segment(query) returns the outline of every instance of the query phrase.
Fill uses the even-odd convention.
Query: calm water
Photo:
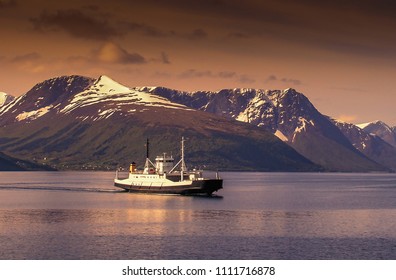
[[[218,196],[213,198],[131,194],[119,191],[112,186],[113,173],[105,172],[0,172],[0,259],[392,259],[396,259],[396,174],[322,174],[288,173],[223,173],[224,189],[218,192]]]

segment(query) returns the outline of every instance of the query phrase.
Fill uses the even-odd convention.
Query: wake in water
[[[80,187],[75,187],[55,186],[51,186],[33,185],[21,184],[21,186],[2,186],[0,183],[0,190],[28,190],[51,191],[55,191],[78,192],[101,193],[130,193],[126,190],[120,189],[121,190],[115,189],[94,188]],[[224,196],[215,195],[210,196],[191,196],[195,199],[222,199]],[[172,194],[154,194],[157,196],[179,196]],[[136,193],[132,193],[135,195],[154,195],[152,194],[148,194],[144,193],[140,194]]]
[[[104,193],[121,193],[125,191],[123,190],[110,189],[96,188],[72,187],[52,186],[36,186],[32,185],[26,186],[1,186],[0,184],[0,190],[32,190],[53,191],[83,192]]]

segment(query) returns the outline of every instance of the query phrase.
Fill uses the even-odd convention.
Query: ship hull
[[[157,184],[159,183],[142,184],[126,179],[122,180],[115,180],[114,185],[127,191],[132,192],[142,193],[165,194],[188,195],[212,195],[216,191],[222,188],[223,179],[209,179],[199,180],[180,182],[173,182],[173,184]]]

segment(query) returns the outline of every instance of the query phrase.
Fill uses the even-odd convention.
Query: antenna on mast
[[[149,153],[149,140],[147,137],[146,142],[146,160],[145,164],[144,171],[148,173],[149,171],[150,166]]]
[[[184,171],[186,171],[187,170],[184,159],[184,144],[185,140],[183,136],[182,138],[181,143],[181,181],[183,181],[184,177]]]
[[[146,142],[146,158],[149,158],[149,140],[147,137]]]
[[[185,140],[183,136],[181,142],[181,158],[179,162],[175,165],[174,166],[169,172],[169,173],[173,172],[180,164],[180,178],[182,182],[184,179],[184,172],[188,170],[187,169],[184,159],[184,144]]]

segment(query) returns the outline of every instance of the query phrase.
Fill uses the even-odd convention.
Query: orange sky
[[[396,65],[396,1],[350,1],[276,0],[272,1],[248,0],[210,0],[194,1],[172,0],[95,0],[70,0],[66,2],[37,0],[0,0],[0,32],[2,40],[0,47],[0,90],[13,95],[23,94],[38,82],[60,75],[76,74],[94,77],[104,74],[128,86],[158,85],[183,90],[218,90],[223,88],[246,87],[270,89],[281,89],[292,87],[306,95],[322,113],[351,122],[358,123],[379,119],[396,126],[396,116],[394,109],[396,102],[396,94],[394,86]]]

